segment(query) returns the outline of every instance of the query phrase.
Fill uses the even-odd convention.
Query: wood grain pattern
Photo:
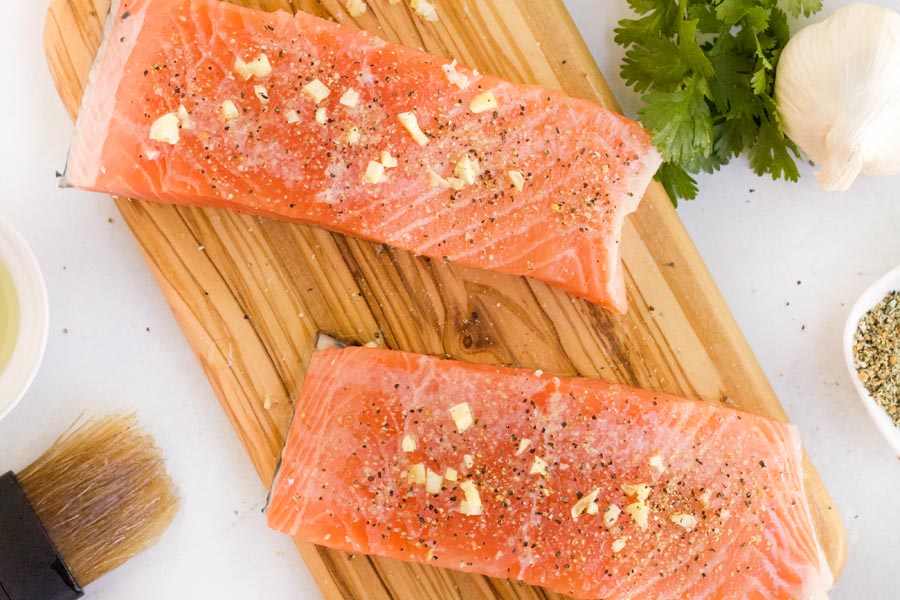
[[[638,212],[626,222],[623,251],[630,308],[627,315],[617,316],[535,281],[485,272],[409,255],[384,246],[329,233],[314,227],[282,223],[214,209],[178,208],[124,199],[116,200],[164,294],[266,487],[271,482],[291,413],[291,400],[299,389],[316,330],[363,342],[378,340],[390,347],[481,362],[514,364],[560,374],[598,376],[628,384],[733,406],[783,420],[786,416],[662,189],[653,183]],[[372,31],[385,38],[457,59],[462,63],[513,80],[539,83],[616,108],[616,103],[560,0],[445,0],[436,2],[441,19],[433,25],[420,20],[403,4],[369,0],[369,11],[354,21],[337,0],[239,0],[243,4],[264,9],[304,10]],[[298,547],[328,599],[442,598],[466,600],[558,598],[525,585],[364,556],[352,556],[298,542]],[[45,51],[62,100],[74,119],[93,57],[100,42],[109,0],[51,0],[45,31]],[[806,481],[818,534],[835,574],[841,572],[847,546],[843,527],[823,484],[807,458]]]

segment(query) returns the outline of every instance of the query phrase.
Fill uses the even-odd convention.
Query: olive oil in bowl
[[[20,323],[20,310],[17,292],[13,281],[8,269],[4,263],[0,260],[0,375],[4,372],[12,356],[19,333]]]
[[[49,320],[49,308],[46,286],[37,260],[27,243],[9,222],[0,216],[0,419],[4,418],[23,397],[36,376],[46,345]]]

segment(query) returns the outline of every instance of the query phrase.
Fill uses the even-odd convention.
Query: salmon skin
[[[470,70],[444,58],[386,42],[372,35],[303,13],[265,12],[214,0],[121,0],[115,2],[81,107],[64,182],[84,189],[168,203],[221,207],[283,220],[309,223],[426,256],[447,259],[473,267],[532,277],[621,313],[627,306],[618,246],[624,217],[633,211],[661,160],[643,127],[593,103],[540,87],[516,84]]]
[[[268,523],[272,528],[310,542],[353,553],[373,554],[502,578],[513,578],[579,598],[677,600],[721,599],[796,600],[825,598],[832,576],[817,543],[803,486],[800,443],[795,427],[743,412],[590,379],[561,378],[529,370],[469,364],[389,350],[353,347],[315,352],[301,391],[268,508]]]

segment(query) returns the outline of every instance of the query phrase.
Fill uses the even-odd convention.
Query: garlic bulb
[[[816,175],[821,188],[827,190],[846,190],[860,173],[868,175],[892,175],[900,173],[900,14],[885,8],[865,3],[855,3],[842,8],[825,20],[802,29],[787,44],[779,60],[775,88],[775,96],[786,133],[821,169]]]

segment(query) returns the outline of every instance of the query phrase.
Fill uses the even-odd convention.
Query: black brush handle
[[[10,472],[0,476],[0,600],[73,600],[82,596],[83,592],[74,579],[24,494],[14,474]]]

